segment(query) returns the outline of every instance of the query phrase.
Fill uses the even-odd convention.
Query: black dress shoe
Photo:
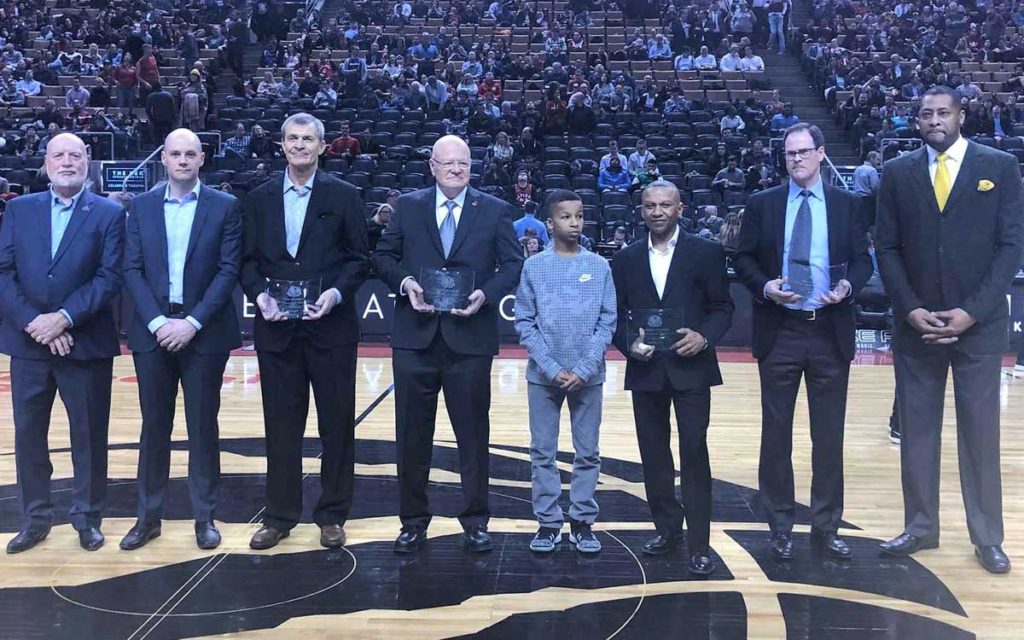
[[[20,532],[7,543],[6,552],[10,554],[20,553],[29,550],[47,538],[50,530],[48,529],[28,529]]]
[[[212,521],[197,521],[194,527],[197,545],[201,550],[208,550],[217,548],[221,542],[221,535]]]
[[[716,566],[709,549],[705,549],[694,553],[691,555],[688,568],[690,573],[697,575],[704,576],[711,575],[714,571]]]
[[[251,537],[250,544],[250,548],[256,550],[266,550],[274,547],[283,539],[289,537],[290,531],[282,531],[270,526],[264,525]]]
[[[777,559],[784,560],[792,560],[794,556],[792,537],[789,532],[777,532],[771,534],[770,542],[771,552]]]
[[[161,527],[159,523],[151,524],[145,524],[138,521],[124,537],[119,544],[120,548],[127,551],[136,550],[161,535]]]
[[[88,527],[78,532],[79,536],[80,546],[85,550],[90,551],[94,551],[103,546],[105,539],[103,535],[98,527]]]
[[[899,557],[911,555],[919,551],[929,549],[934,549],[939,547],[939,543],[938,539],[923,539],[908,533],[904,533],[889,541],[879,545],[882,552],[889,555]]]
[[[811,537],[812,548],[825,553],[834,558],[841,559],[848,559],[852,558],[852,552],[846,543],[834,533],[824,533],[812,532]]]
[[[479,553],[491,551],[493,548],[493,542],[485,527],[481,526],[475,526],[465,530],[463,537],[466,548],[472,552]]]
[[[667,554],[672,551],[678,546],[680,539],[678,535],[659,535],[644,544],[641,550],[643,554],[655,556]]]
[[[995,574],[1004,574],[1009,572],[1011,568],[1011,564],[1009,558],[998,545],[975,546],[975,554],[980,564],[989,572]]]
[[[427,534],[426,529],[412,527],[402,529],[394,544],[394,551],[397,553],[413,553],[419,550],[427,538]]]

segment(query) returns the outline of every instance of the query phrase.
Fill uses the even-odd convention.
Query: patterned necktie
[[[937,158],[937,165],[933,186],[938,207],[941,213],[943,211],[948,200],[951,190],[951,184],[950,177],[946,163],[949,154],[944,153],[940,153]]]
[[[791,290],[806,299],[813,293],[813,282],[810,264],[810,254],[813,225],[809,203],[809,199],[813,194],[807,190],[803,190],[799,193],[802,200],[797,213],[792,232],[788,257],[788,280]]]
[[[448,212],[441,225],[439,231],[445,257],[447,258],[451,251],[455,236],[456,230],[456,223],[454,213],[455,207],[458,206],[455,201],[449,200],[445,202]]]

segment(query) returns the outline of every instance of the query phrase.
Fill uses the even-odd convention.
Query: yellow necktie
[[[950,178],[946,163],[948,156],[946,153],[940,153],[937,159],[938,161],[934,181],[934,189],[936,200],[941,213],[944,209],[950,194],[951,189]]]

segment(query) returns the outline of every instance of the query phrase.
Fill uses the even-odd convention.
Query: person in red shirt
[[[483,97],[488,93],[492,93],[496,101],[500,101],[502,97],[502,86],[500,81],[495,80],[493,72],[487,72],[485,75],[484,80],[479,84],[478,91],[479,96]]]
[[[349,124],[343,121],[340,126],[340,133],[338,137],[333,140],[327,152],[328,158],[342,158],[349,162],[361,153],[360,142],[355,138],[350,136]]]
[[[153,86],[160,86],[160,78],[158,62],[151,45],[147,44],[142,47],[142,54],[136,66],[138,80],[141,91],[140,99],[144,104],[146,95],[151,91]]]
[[[135,100],[135,89],[138,84],[138,71],[133,63],[131,53],[124,53],[121,65],[117,66],[113,74],[113,78],[116,84],[117,98],[117,106],[120,108],[133,108]]]

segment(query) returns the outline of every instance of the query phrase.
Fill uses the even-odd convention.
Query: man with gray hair
[[[355,306],[356,293],[364,281],[369,267],[367,231],[360,194],[354,186],[317,169],[319,157],[326,151],[323,122],[305,112],[289,116],[282,125],[282,148],[289,164],[282,179],[269,179],[243,199],[243,249],[241,275],[242,290],[259,307],[252,328],[261,376],[268,462],[267,504],[262,527],[249,541],[253,550],[273,547],[297,525],[302,512],[302,443],[306,425],[310,386],[316,402],[319,433],[323,449],[320,476],[322,493],[313,511],[313,520],[321,529],[320,544],[331,549],[345,545],[344,525],[351,507],[354,472],[355,372],[359,326]]]
[[[0,230],[0,304],[5,318],[0,327],[0,352],[11,355],[11,390],[14,415],[15,454],[19,491],[25,518],[21,532],[7,544],[7,553],[25,552],[46,539],[54,520],[50,491],[51,466],[47,436],[53,402],[58,391],[68,414],[74,479],[70,520],[84,550],[97,550],[105,541],[100,529],[107,485],[107,449],[113,358],[120,354],[113,301],[121,289],[125,223],[124,209],[119,204],[89,192],[85,187],[88,165],[85,143],[77,136],[65,133],[54,137],[48,142],[44,163],[52,188],[15,199],[8,204]],[[41,246],[48,255],[40,256]]]

